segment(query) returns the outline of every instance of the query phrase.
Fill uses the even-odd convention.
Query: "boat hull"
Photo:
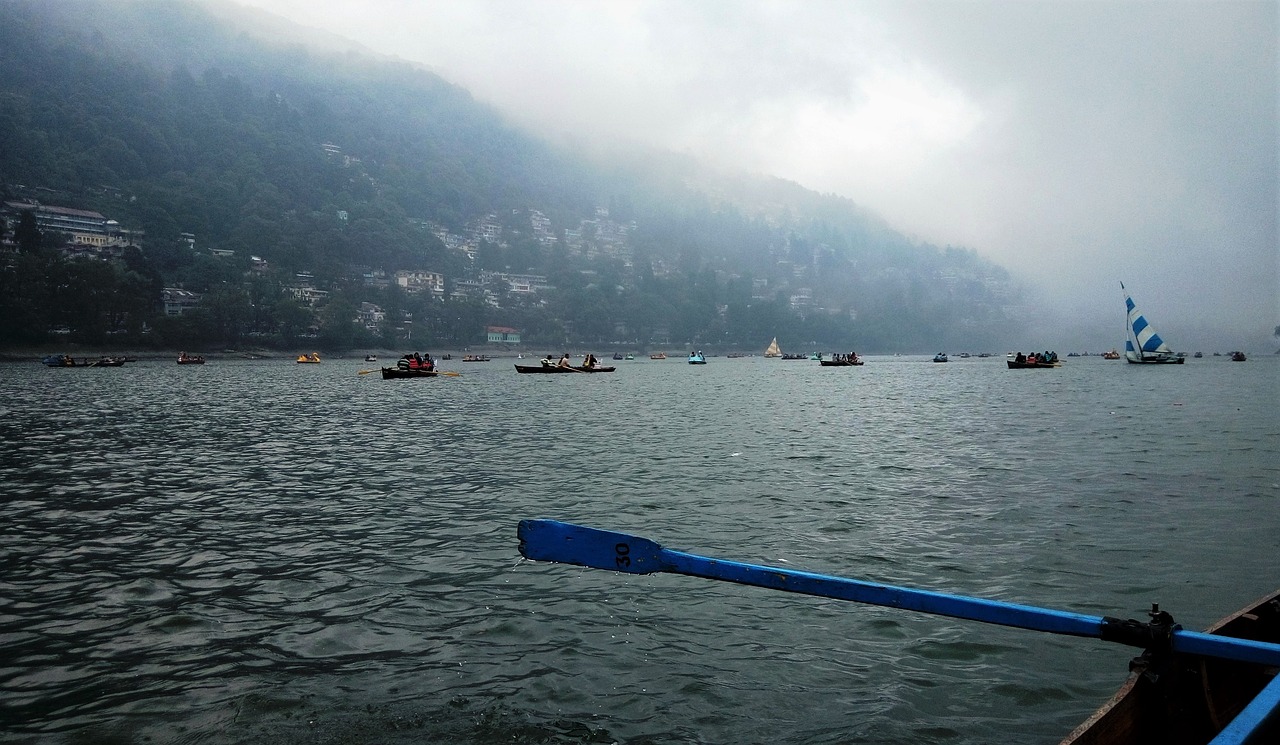
[[[439,371],[433,371],[382,367],[381,371],[383,379],[425,378],[433,378],[439,375]]]
[[[1125,358],[1128,363],[1135,364],[1184,364],[1185,358],[1174,356],[1140,356],[1133,352],[1126,352]]]
[[[1008,369],[1047,369],[1060,368],[1062,365],[1060,361],[1044,363],[1038,362],[1019,362],[1012,360],[1006,360]]]
[[[516,373],[525,374],[564,374],[587,373],[607,373],[615,371],[615,367],[609,366],[589,368],[577,367],[541,366],[529,366],[515,365]]]
[[[1130,676],[1114,696],[1063,740],[1060,745],[1126,745],[1142,743],[1166,743],[1170,745],[1196,745],[1209,742],[1270,682],[1275,672],[1258,665],[1218,659],[1173,655],[1160,659],[1145,653],[1132,662]],[[1208,633],[1257,641],[1280,642],[1280,590],[1210,626]],[[1248,742],[1280,742],[1280,723],[1274,715]]]
[[[820,360],[820,366],[838,367],[849,366],[860,366],[864,364],[863,360],[850,361]]]

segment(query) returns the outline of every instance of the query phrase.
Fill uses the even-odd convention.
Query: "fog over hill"
[[[284,131],[266,133],[275,145],[223,136],[193,143],[226,149],[222,163],[199,164],[217,182],[237,181],[239,194],[178,195],[185,206],[146,210],[150,235],[196,228],[205,246],[230,248],[256,235],[258,249],[281,265],[307,269],[338,262],[402,269],[407,264],[461,276],[475,269],[429,236],[404,235],[396,221],[429,222],[456,232],[486,214],[535,210],[572,234],[604,208],[616,224],[634,224],[616,286],[639,287],[652,272],[676,272],[693,284],[701,280],[710,308],[664,307],[662,329],[693,336],[710,334],[710,317],[738,312],[740,321],[768,302],[771,313],[790,304],[807,322],[796,330],[831,342],[864,339],[880,346],[1053,347],[1095,350],[1122,344],[1121,278],[1177,347],[1270,332],[1266,301],[1252,315],[1252,331],[1233,330],[1215,314],[1199,314],[1200,327],[1185,319],[1163,285],[1143,286],[1147,278],[1102,277],[1089,313],[1063,321],[1062,287],[1031,279],[1027,258],[1017,260],[1021,282],[986,258],[987,246],[916,237],[908,220],[889,219],[830,190],[822,195],[795,181],[762,175],[768,164],[743,158],[740,168],[688,147],[669,149],[625,131],[581,133],[567,110],[561,127],[550,127],[530,109],[485,87],[479,103],[466,88],[477,82],[453,66],[454,58],[426,59],[369,32],[368,23],[333,24],[330,4],[302,18],[287,3],[121,2],[9,3],[12,11],[41,19],[40,34],[165,78],[188,75],[197,88],[221,88],[228,96],[277,102],[296,135],[336,145],[358,165],[329,177],[360,180],[365,191],[330,185],[300,169],[287,179],[276,169],[261,170],[263,157],[289,150],[302,161],[311,156]],[[370,217],[368,251],[320,237],[300,246],[261,245],[261,221],[275,221],[263,200],[279,200],[283,215],[336,209]],[[479,259],[487,268],[555,274],[567,269],[599,276],[589,248],[572,255],[507,246]],[[100,172],[113,187],[147,189],[195,165],[146,155],[134,121],[113,134],[146,167]],[[414,5],[394,5],[381,15],[416,27],[449,50],[448,31],[421,20]],[[615,326],[634,334],[639,324],[615,308],[640,299],[605,293],[592,301],[610,305]],[[18,159],[0,160],[6,181],[38,181],[41,171]],[[649,286],[643,300],[691,290],[687,284]],[[63,143],[77,158],[100,149],[81,141]],[[487,3],[463,3],[455,12],[485,14]],[[543,81],[547,97],[572,79]],[[235,108],[215,104],[234,131]],[[151,121],[143,127],[151,134],[173,122]],[[182,151],[163,136],[166,158]],[[264,181],[246,194],[246,182],[256,174]],[[675,20],[693,23],[697,14],[677,13]],[[66,179],[49,188],[76,191]],[[1081,253],[1080,263],[1096,264],[1096,257]],[[597,292],[600,283],[588,282],[582,292]],[[701,322],[674,322],[693,313]],[[207,188],[186,182],[175,190]],[[523,49],[537,65],[540,52]],[[10,69],[10,86],[23,76]]]
[[[1055,312],[1054,337],[1074,328],[1081,345],[1115,341],[1124,280],[1173,341],[1188,348],[1267,344],[1280,317],[1277,127],[1277,4],[1262,0],[1198,3],[950,0],[775,3],[762,0],[623,0],[607,3],[554,0],[529,5],[490,0],[427,4],[394,0],[335,0],[318,7],[305,0],[240,0],[429,67],[540,130],[638,142],[796,181],[818,191],[839,194],[883,215],[898,230],[938,245],[968,245],[1036,284],[1037,305]]]

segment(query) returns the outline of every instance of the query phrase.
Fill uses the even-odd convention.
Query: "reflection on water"
[[[514,527],[521,518],[550,517],[638,533],[680,550],[1091,613],[1137,616],[1156,601],[1194,629],[1276,587],[1280,534],[1277,398],[1280,365],[1269,358],[1234,366],[1211,360],[1155,371],[1084,357],[1050,371],[1007,371],[999,361],[873,357],[862,368],[823,368],[809,361],[712,358],[705,367],[638,359],[605,376],[519,376],[503,361],[461,367],[461,377],[384,382],[355,362],[212,361],[203,367],[150,362],[105,369],[45,369],[33,363],[4,365],[0,409],[0,641],[0,714],[14,743],[92,732],[100,739],[200,742],[992,742],[1056,742],[1118,685],[1134,649],[667,575],[633,576],[518,560]]]

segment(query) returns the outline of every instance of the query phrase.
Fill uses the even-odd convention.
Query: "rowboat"
[[[859,366],[864,365],[863,359],[854,354],[850,355],[836,355],[831,359],[823,359],[819,360],[821,366],[835,367],[842,366]]]
[[[78,362],[68,355],[49,355],[42,359],[42,364],[51,367],[122,367],[128,359],[121,357],[101,357],[97,360],[91,361],[86,358]]]
[[[382,379],[426,378],[433,378],[441,374],[434,370],[412,369],[403,369],[396,367],[381,367]]]
[[[1276,669],[1212,658],[1147,652],[1130,663],[1130,675],[1115,695],[1062,741],[1060,745],[1106,745],[1134,743],[1157,743],[1186,744],[1211,742],[1275,678]],[[1280,643],[1280,590],[1211,625],[1205,633],[1227,637]],[[1280,742],[1280,721],[1272,721],[1264,732],[1258,731],[1247,742]],[[1280,712],[1276,712],[1274,719],[1280,720]]]
[[[296,363],[301,364],[317,364],[321,362],[319,355],[315,352],[312,353],[299,355],[296,359]]]
[[[594,367],[589,368],[583,367],[562,367],[554,365],[546,366],[529,366],[515,365],[516,373],[525,374],[558,374],[562,373],[566,374],[581,373],[606,373],[615,371],[616,368],[612,366]]]
[[[1006,360],[1008,369],[1045,369],[1060,368],[1062,363],[1055,353],[1047,353],[1025,355],[1019,352],[1015,353],[1011,352],[1007,355]]]
[[[1131,677],[1111,701],[1067,736],[1061,745],[1201,745],[1238,745],[1280,742],[1280,590],[1200,632],[1183,630],[1168,613],[1153,605],[1148,622],[1090,615],[812,573],[789,568],[757,565],[666,549],[650,539],[552,520],[521,520],[518,526],[519,553],[529,560],[558,562],[630,574],[672,573],[1069,636],[1086,637],[1145,649],[1131,665]]]

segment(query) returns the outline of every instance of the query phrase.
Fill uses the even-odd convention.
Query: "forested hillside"
[[[365,54],[318,51],[261,41],[231,16],[186,2],[18,2],[0,3],[0,176],[5,203],[46,205],[95,212],[120,224],[113,251],[68,250],[69,235],[23,227],[21,206],[9,208],[0,286],[0,345],[47,343],[54,339],[173,346],[292,345],[308,333],[330,349],[379,344],[394,348],[481,344],[489,325],[517,328],[533,344],[698,346],[755,350],[777,335],[786,347],[899,351],[995,346],[1011,326],[1005,309],[1016,295],[1005,272],[969,251],[915,244],[843,198],[819,195],[781,180],[711,172],[690,159],[654,153],[591,155],[543,142],[430,72]],[[180,315],[164,313],[163,288],[185,289],[200,299]]]

